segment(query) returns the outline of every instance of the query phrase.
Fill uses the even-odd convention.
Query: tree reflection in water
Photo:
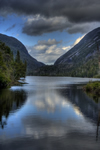
[[[83,90],[82,89],[78,90],[77,89],[76,85],[69,89],[59,89],[58,91],[62,96],[66,97],[75,105],[79,107],[81,112],[87,117],[91,119],[95,124],[96,126],[97,124],[96,135],[96,142],[98,139],[99,134],[100,118],[100,96],[98,95],[93,95],[93,93],[87,93],[83,92]]]
[[[98,136],[100,123],[100,97],[98,97],[98,102],[97,100],[98,106],[98,114],[97,127],[96,136],[96,140],[98,140]]]
[[[97,109],[97,113],[98,111],[97,116],[97,124],[96,137],[96,142],[98,140],[98,136],[100,123],[100,94],[95,94],[92,92],[86,92],[88,96],[92,98],[97,105],[98,106]]]
[[[7,123],[7,119],[9,115],[9,113],[18,109],[23,105],[27,97],[26,92],[22,90],[20,91],[13,91],[6,89],[5,90],[1,90],[0,93],[0,125],[3,130],[4,127]]]

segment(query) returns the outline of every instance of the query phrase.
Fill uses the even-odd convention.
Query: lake
[[[98,105],[98,103],[95,103],[92,98],[88,97],[82,90],[82,85],[83,85],[92,80],[95,81],[96,79],[83,78],[61,77],[39,77],[27,76],[24,81],[24,82],[28,83],[21,86],[13,86],[9,89],[5,89],[0,91],[0,150],[68,150],[100,150],[100,132],[98,124],[98,115],[100,112]]]

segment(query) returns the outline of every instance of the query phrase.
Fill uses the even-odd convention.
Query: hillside
[[[100,45],[100,28],[97,28],[87,34],[80,42],[67,52],[62,56],[57,59],[55,63],[55,65],[64,64],[79,63],[83,61],[87,61],[90,57],[94,57],[97,51],[97,45]]]
[[[17,50],[19,50],[21,59],[24,63],[25,59],[27,62],[27,73],[31,73],[32,72],[38,68],[44,65],[43,63],[39,62],[28,54],[28,52],[24,45],[18,40],[16,38],[7,36],[7,35],[0,34],[0,41],[4,43],[8,46],[10,47],[11,51],[13,51],[14,58],[16,56],[17,52]]]
[[[47,66],[41,67],[38,71],[36,75],[41,75],[46,76],[44,75],[55,76],[65,76],[82,77],[95,77],[93,76],[98,75],[98,58],[100,54],[99,55],[100,43],[100,28],[98,28],[90,32],[76,45],[66,53],[62,56],[58,58],[52,66]]]

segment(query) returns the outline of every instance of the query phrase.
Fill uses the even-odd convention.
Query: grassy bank
[[[84,91],[97,102],[98,102],[98,98],[100,97],[100,82],[98,81],[94,81],[96,82],[90,82],[86,85],[83,87]]]

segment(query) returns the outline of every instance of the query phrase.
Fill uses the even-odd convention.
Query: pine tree
[[[16,79],[19,79],[21,77],[25,77],[26,73],[26,67],[27,65],[26,60],[24,64],[20,59],[20,54],[18,50],[17,53],[15,60],[15,74],[14,74]]]
[[[18,50],[17,53],[15,60],[16,63],[20,63],[20,54]]]

